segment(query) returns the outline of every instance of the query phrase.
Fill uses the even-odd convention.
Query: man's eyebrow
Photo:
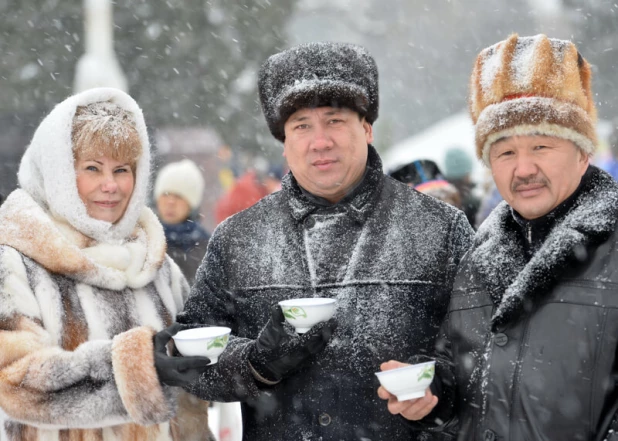
[[[290,120],[291,122],[295,122],[307,120],[308,118],[308,116],[302,115],[294,117],[293,116]]]
[[[323,115],[330,116],[338,114],[341,114],[342,112],[342,110],[340,109],[331,109],[333,110],[326,111]]]

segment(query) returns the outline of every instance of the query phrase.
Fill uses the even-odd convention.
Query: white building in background
[[[77,63],[74,84],[74,92],[77,93],[95,87],[112,87],[128,92],[128,83],[114,52],[113,35],[113,14],[111,0],[84,0],[84,14],[85,52]]]

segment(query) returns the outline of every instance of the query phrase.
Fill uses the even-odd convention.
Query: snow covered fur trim
[[[114,377],[123,403],[131,418],[140,425],[147,425],[167,421],[174,415],[175,409],[170,407],[169,397],[167,397],[160,383],[154,366],[153,331],[146,327],[139,327],[118,335],[113,339],[112,358]],[[137,377],[141,381],[134,381]]]
[[[149,208],[144,207],[131,241],[121,244],[96,243],[70,227],[50,218],[28,193],[18,188],[10,194],[0,209],[0,245],[8,245],[36,262],[52,273],[62,274],[87,284],[113,290],[121,290],[127,288],[142,288],[154,280],[165,259],[166,244],[163,229],[156,216]]]
[[[478,56],[472,73],[470,85],[470,114],[475,125],[477,156],[486,160],[490,137],[494,141],[500,138],[491,135],[503,131],[503,136],[513,134],[544,134],[564,137],[574,142],[589,155],[593,153],[597,142],[595,129],[596,113],[591,88],[591,69],[589,64],[578,52],[574,44],[569,41],[553,39],[541,34],[533,37],[519,37],[515,33],[507,39],[483,50]],[[527,126],[533,129],[526,133],[521,129],[515,130],[516,126]],[[564,132],[554,126],[564,127]]]
[[[284,141],[285,137],[283,127],[289,116],[299,109],[325,106],[346,107],[358,112],[371,124],[377,119],[379,103],[378,90],[378,71],[374,59],[363,47],[344,43],[323,42],[303,44],[271,56],[261,67],[258,81],[259,93],[263,111],[271,132],[279,141]]]
[[[491,145],[500,139],[511,136],[520,135],[543,135],[557,137],[572,141],[587,155],[592,156],[596,149],[596,132],[592,122],[581,108],[569,103],[559,102],[549,98],[533,98],[524,98],[488,106],[480,116],[475,128],[477,150],[482,145],[482,150],[477,151],[477,155],[489,166],[489,154]]]

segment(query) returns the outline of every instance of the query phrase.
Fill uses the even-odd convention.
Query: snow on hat
[[[344,43],[320,42],[300,45],[271,56],[262,66],[259,73],[258,84],[261,105],[270,130],[274,137],[281,141],[285,139],[283,126],[290,115],[301,108],[327,106],[350,108],[364,116],[371,125],[378,118],[378,72],[376,64],[371,55],[361,46]]]
[[[202,199],[204,184],[204,179],[200,170],[194,162],[188,159],[184,159],[180,161],[168,164],[161,169],[157,177],[154,189],[155,198],[159,198],[163,193],[171,193],[179,196],[186,200],[193,211],[199,206]]]
[[[94,88],[69,97],[54,107],[37,128],[29,145],[22,158],[18,173],[19,185],[40,205],[48,209],[54,217],[65,220],[77,230],[99,242],[107,242],[122,241],[131,235],[145,206],[149,188],[150,166],[150,146],[143,114],[137,103],[126,93],[114,88]],[[94,103],[108,101],[133,114],[143,151],[137,162],[135,172],[135,185],[128,205],[121,219],[114,224],[90,217],[78,193],[74,164],[72,136],[73,121],[77,108]]]
[[[593,155],[597,141],[595,128],[596,113],[591,90],[591,69],[589,63],[581,56],[571,41],[551,39],[542,34],[531,37],[520,37],[513,33],[509,38],[483,50],[478,56],[471,76],[469,106],[475,128],[477,155],[489,166],[489,149],[492,144],[503,137],[518,135],[542,135],[558,137],[572,141],[586,154]]]

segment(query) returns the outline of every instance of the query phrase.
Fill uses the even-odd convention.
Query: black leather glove
[[[284,315],[279,305],[272,305],[271,310],[271,317],[269,321],[260,333],[249,353],[249,361],[251,365],[260,376],[269,382],[278,382],[303,364],[311,357],[324,349],[337,326],[337,321],[333,318],[326,322],[322,322],[315,325],[307,332],[299,336],[287,332],[284,327]]]
[[[210,358],[199,356],[192,356],[188,357],[167,355],[167,344],[174,335],[181,330],[190,328],[190,327],[175,323],[169,327],[155,334],[153,338],[154,348],[154,363],[160,382],[169,386],[183,387],[187,386],[197,379],[208,369],[207,366],[210,362]]]

